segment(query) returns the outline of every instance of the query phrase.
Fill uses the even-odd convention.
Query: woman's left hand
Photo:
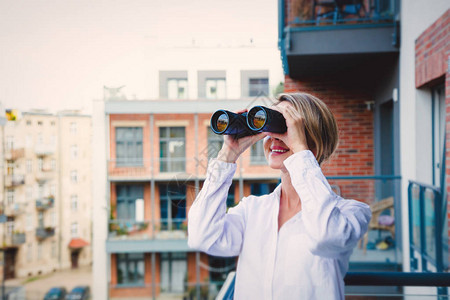
[[[294,153],[305,150],[309,150],[307,142],[304,123],[301,115],[290,103],[286,102],[281,103],[285,105],[279,105],[271,108],[277,110],[282,113],[286,121],[287,128],[287,132],[283,134],[271,133],[265,133],[272,137],[277,138],[283,141],[290,149]]]

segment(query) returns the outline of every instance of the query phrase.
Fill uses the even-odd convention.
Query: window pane
[[[251,146],[251,163],[254,164],[265,164],[266,162],[266,160],[264,154],[263,144],[263,140],[261,140]]]
[[[249,96],[267,95],[269,94],[269,91],[268,78],[252,78],[250,79],[249,80]]]
[[[117,165],[127,166],[130,165],[142,165],[143,157],[142,141],[143,137],[143,131],[142,127],[116,127],[116,151]]]

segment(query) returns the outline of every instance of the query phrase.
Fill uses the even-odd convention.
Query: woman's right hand
[[[217,159],[226,162],[231,163],[235,163],[239,157],[245,150],[258,141],[265,137],[265,134],[259,132],[259,134],[247,136],[237,139],[230,135],[224,135],[224,143],[221,150],[219,151]],[[241,114],[247,110],[236,112]]]

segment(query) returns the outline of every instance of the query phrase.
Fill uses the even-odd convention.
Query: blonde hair
[[[339,137],[338,136],[338,127],[334,115],[325,103],[315,96],[305,93],[284,93],[277,96],[278,103],[284,101],[288,101],[299,111],[303,118],[308,145],[308,146],[314,153],[319,164],[327,160],[333,153],[337,147]]]

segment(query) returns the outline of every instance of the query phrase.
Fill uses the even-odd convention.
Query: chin
[[[287,155],[279,156],[278,155],[275,157],[269,157],[268,160],[268,164],[270,168],[278,170],[282,170],[285,169],[284,163],[283,163],[285,159],[286,159],[291,155]]]

